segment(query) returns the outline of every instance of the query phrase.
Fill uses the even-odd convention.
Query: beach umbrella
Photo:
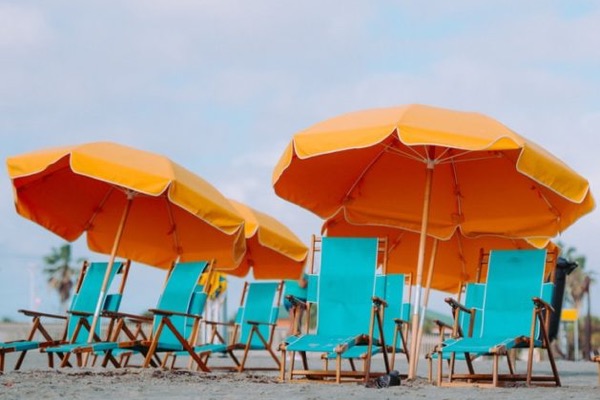
[[[547,239],[531,240],[494,235],[465,236],[460,231],[456,231],[449,239],[441,240],[431,236],[427,236],[426,243],[425,260],[429,260],[428,267],[435,268],[435,273],[429,271],[427,275],[427,283],[425,287],[451,293],[457,293],[464,283],[481,281],[481,277],[486,277],[486,266],[483,259],[490,249],[521,249],[544,248],[554,249],[552,242]],[[415,275],[417,264],[417,250],[419,245],[420,233],[395,227],[380,225],[364,225],[351,223],[345,219],[341,211],[333,217],[326,220],[322,227],[322,231],[328,236],[355,237],[377,237],[386,239],[388,251],[387,258],[387,273],[405,273]]]
[[[255,279],[300,279],[308,252],[307,246],[285,225],[271,216],[234,200],[230,200],[234,208],[245,219],[246,252],[242,261],[236,269],[225,271],[230,276],[246,277],[251,269]]]
[[[364,110],[328,119],[294,135],[274,169],[273,186],[279,196],[303,207],[326,219],[340,212],[352,223],[389,225],[420,232],[417,254],[415,305],[420,305],[426,239],[428,235],[447,240],[459,229],[464,235],[499,234],[512,237],[553,238],[595,207],[588,181],[541,147],[514,132],[496,120],[478,113],[456,111],[422,105],[409,106]],[[411,360],[408,377],[415,378],[416,333],[414,328],[411,337]],[[413,307],[412,327],[418,326],[418,307]]]
[[[74,241],[85,232],[90,250],[111,255],[108,266],[112,267],[116,256],[167,269],[175,261],[213,260],[230,268],[237,266],[246,250],[243,232],[244,220],[218,191],[204,180],[164,156],[108,142],[99,142],[42,150],[7,158],[8,173],[12,181],[16,210],[22,216],[35,222],[68,241]],[[99,301],[90,331],[94,331],[101,305]],[[101,291],[106,291],[106,278]]]

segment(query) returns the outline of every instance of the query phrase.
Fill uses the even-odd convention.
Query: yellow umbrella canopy
[[[89,248],[100,253],[111,254],[116,246],[115,255],[166,269],[175,261],[217,260],[217,264],[236,266],[244,255],[243,219],[220,193],[207,182],[166,157],[113,143],[101,142],[38,151],[7,158],[8,173],[12,180],[16,209],[19,214],[41,225],[68,241],[77,240],[85,231]],[[120,230],[121,237],[116,240]]]
[[[588,181],[538,145],[517,134],[496,120],[478,113],[457,111],[422,105],[406,106],[366,110],[342,115],[319,123],[294,135],[274,169],[273,186],[279,196],[303,207],[326,219],[341,211],[351,223],[387,225],[420,232],[415,282],[416,286],[412,320],[412,326],[418,326],[422,276],[427,235],[448,240],[459,229],[463,235],[498,234],[511,237],[550,238],[557,235],[595,207]],[[413,347],[408,378],[415,378],[418,355]],[[413,328],[411,346],[416,344],[416,332]]]
[[[484,235],[476,237],[468,237],[456,232],[449,240],[439,240],[429,236],[427,240],[425,259],[432,260],[433,240],[438,241],[434,257],[434,265],[429,266],[436,269],[432,275],[430,285],[432,289],[453,293],[457,293],[463,283],[479,281],[486,276],[486,266],[482,259],[482,255],[490,250],[507,249],[554,248],[553,244],[548,240],[529,241],[525,239],[512,238],[494,235]],[[415,274],[417,263],[417,252],[420,237],[419,233],[393,227],[372,225],[359,225],[350,223],[344,217],[342,212],[324,222],[322,230],[329,236],[370,237],[377,237],[386,238],[388,242],[387,272],[392,273],[408,273]]]
[[[276,219],[266,214],[234,200],[230,200],[233,206],[245,220],[246,253],[244,259],[236,269],[226,271],[227,274],[241,277],[246,276],[252,269],[255,279],[300,279],[308,252],[307,246],[286,226]]]
[[[273,186],[278,195],[313,212],[325,220],[342,209],[350,222],[368,224],[377,223],[420,232],[427,171],[433,171],[427,232],[441,239],[448,238],[459,228],[464,234],[494,233],[522,237],[553,237],[595,207],[588,181],[539,146],[517,134],[492,118],[476,113],[455,111],[421,105],[367,110],[342,115],[319,123],[295,135],[274,169]]]

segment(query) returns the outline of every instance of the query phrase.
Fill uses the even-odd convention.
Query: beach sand
[[[238,373],[221,371],[208,373],[192,372],[186,369],[166,370],[137,368],[133,367],[121,369],[96,367],[80,368],[49,369],[46,365],[46,355],[35,352],[28,355],[21,371],[12,371],[16,356],[10,353],[6,358],[6,373],[0,376],[0,399],[42,398],[47,399],[162,399],[284,399],[288,400],[313,399],[389,399],[401,397],[412,399],[422,398],[435,399],[546,399],[550,397],[561,399],[600,399],[597,368],[596,363],[559,361],[558,366],[563,386],[559,388],[514,386],[490,389],[473,387],[465,388],[437,387],[426,381],[427,367],[425,362],[419,362],[419,378],[413,381],[402,381],[401,385],[382,389],[368,388],[363,384],[353,383],[336,384],[279,382],[277,371],[262,371]],[[254,366],[273,366],[273,361],[262,354],[256,352],[250,360]],[[483,360],[475,363],[476,370],[484,372],[491,370],[491,362]],[[228,358],[213,357],[210,361],[211,366],[230,365]],[[536,371],[549,372],[549,366],[547,362],[533,364]],[[406,372],[407,366],[405,359],[396,363],[397,369],[402,373]],[[185,366],[187,359],[179,359],[178,365]],[[520,371],[525,367],[525,363],[521,361],[517,366]]]

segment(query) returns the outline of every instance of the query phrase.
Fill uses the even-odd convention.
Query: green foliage
[[[598,319],[591,316],[590,308],[591,306],[590,293],[590,288],[595,282],[593,271],[586,270],[586,259],[585,255],[579,253],[575,247],[567,246],[559,242],[558,246],[562,249],[561,256],[572,262],[576,262],[579,267],[575,269],[567,276],[564,301],[572,307],[577,309],[580,316],[576,324],[578,324],[580,334],[578,346],[583,355],[583,359],[587,359],[593,350],[598,348],[600,344],[600,327]],[[568,354],[570,359],[574,359],[574,334],[573,329],[574,325],[570,323],[571,327],[567,327],[567,336],[569,345]],[[587,312],[584,316],[580,311],[585,300],[587,303]]]
[[[74,285],[74,279],[80,270],[71,266],[72,260],[71,244],[67,243],[57,248],[53,247],[50,254],[46,255],[43,259],[46,266],[43,271],[48,277],[47,281],[50,287],[56,290],[60,300],[61,308],[66,308],[66,305],[71,297],[72,290]]]
[[[593,275],[593,271],[589,271],[585,269],[586,265],[586,259],[585,255],[579,253],[575,247],[567,246],[560,242],[557,245],[562,249],[561,256],[572,262],[576,262],[579,266],[567,276],[566,285],[567,283],[565,300],[579,310],[585,297],[589,292],[591,285],[595,283]]]

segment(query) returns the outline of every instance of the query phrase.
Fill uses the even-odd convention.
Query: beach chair
[[[283,288],[283,281],[277,282],[245,282],[239,307],[233,324],[210,321],[203,321],[210,329],[211,334],[208,342],[194,347],[194,351],[202,356],[207,363],[210,355],[217,353],[226,353],[236,365],[229,367],[223,367],[241,372],[248,369],[257,370],[279,369],[280,365],[277,357],[272,348]],[[247,367],[249,352],[258,350],[267,352],[275,362],[275,367]],[[218,327],[225,325],[232,329],[231,339],[224,338],[219,331]],[[241,362],[234,353],[239,350],[243,351]]]
[[[313,237],[312,243],[313,257],[308,283],[308,294],[307,299],[309,307],[316,305],[316,332],[288,337],[280,346],[282,357],[280,376],[281,381],[286,380],[286,372],[289,379],[293,380],[295,376],[304,376],[309,379],[332,380],[336,382],[361,380],[365,382],[369,379],[374,327],[382,331],[382,299],[374,299],[375,277],[380,254],[385,254],[385,246],[381,247],[378,238],[354,238],[324,237],[319,240]],[[342,358],[345,352],[356,345],[365,345],[364,371],[342,370]],[[321,354],[335,353],[336,367],[334,371],[328,369],[328,362],[323,369],[309,369],[307,353],[317,353]],[[300,353],[303,369],[295,369],[295,352]],[[315,274],[315,252],[321,253],[319,272]],[[286,355],[289,354],[290,368],[286,371]],[[381,267],[385,273],[385,264]]]
[[[406,301],[405,296],[410,299],[411,276],[407,274],[376,275],[374,298],[383,299],[382,320],[382,333],[378,329],[374,329],[374,341],[371,347],[371,357],[382,353],[386,374],[395,369],[396,354],[404,354],[409,363],[409,354],[407,344],[407,330],[409,326],[410,310],[410,302]],[[359,344],[350,348],[341,355],[342,359],[348,360],[353,370],[357,370],[353,360],[366,360],[368,355],[368,344]],[[337,357],[336,352],[330,352],[322,357],[329,360]],[[378,375],[371,371],[370,376]]]
[[[454,342],[460,337],[472,337],[473,333],[480,334],[481,328],[481,319],[483,307],[485,290],[485,283],[469,282],[462,285],[463,296],[459,293],[458,300],[449,297],[444,300],[451,308],[453,324],[449,325],[440,320],[432,321],[438,326],[439,342],[437,346],[445,346]],[[542,299],[551,304],[554,286],[553,282],[556,263],[557,250],[547,251],[545,277],[550,282],[544,282],[542,292]],[[465,361],[470,374],[475,374],[472,361],[481,355],[477,353],[469,353],[467,360],[464,353],[444,353],[443,357],[448,363],[449,370],[453,373],[456,361]],[[433,361],[438,359],[439,354],[435,348],[425,356],[428,363],[428,381],[433,382]],[[480,257],[480,265],[476,278],[481,279],[481,270],[487,270],[489,262],[490,252],[482,249]],[[510,369],[516,360],[514,357],[507,357],[507,362]],[[546,323],[548,327],[550,322],[548,317]]]
[[[193,351],[192,346],[198,333],[199,323],[206,299],[206,294],[203,287],[198,284],[202,272],[210,268],[210,264],[204,261],[199,262],[186,262],[174,264],[167,275],[164,287],[156,308],[148,310],[154,317],[145,317],[119,312],[108,312],[103,315],[115,319],[115,328],[110,340],[101,342],[80,345],[72,349],[72,353],[79,354],[88,353],[105,355],[102,366],[107,366],[110,361],[116,368],[128,365],[132,354],[141,354],[144,359],[141,367],[156,366],[165,366],[164,362],[158,357],[158,353],[167,353],[179,351],[187,351],[200,370],[209,371],[201,360]],[[127,329],[127,321],[132,321],[136,323],[151,322],[152,330],[148,338],[137,339],[136,334]],[[117,355],[121,356],[119,361],[115,360]],[[124,334],[126,340],[119,340]]]
[[[31,329],[26,339],[2,343],[0,345],[0,372],[4,367],[4,357],[5,353],[17,352],[21,353],[15,365],[15,370],[20,369],[28,351],[38,349],[45,351],[54,346],[88,339],[91,322],[101,291],[102,284],[108,266],[107,262],[97,262],[89,263],[85,261],[81,269],[70,304],[67,315],[59,315],[27,310],[18,310],[23,314],[33,318]],[[112,294],[104,294],[103,303],[105,307],[118,307],[121,295],[124,288],[130,263],[115,262],[109,277],[109,285],[117,273],[121,274],[122,278],[118,293]],[[43,324],[44,319],[61,320],[66,321],[61,338],[53,338]],[[48,352],[48,354],[48,364],[50,368],[54,367],[54,354],[58,356],[64,364],[68,364],[68,351]],[[99,323],[94,334],[97,338],[101,329]]]
[[[70,316],[67,327],[67,333],[64,340],[41,348],[41,351],[47,353],[50,357],[57,354],[61,360],[60,367],[71,366],[69,360],[72,348],[90,342],[90,332],[92,321],[98,302],[98,296],[100,296],[102,284],[108,267],[108,263],[92,263],[89,267],[86,278],[82,281],[81,290],[74,295],[71,308],[68,312]],[[130,265],[130,261],[126,263],[114,263],[109,275],[100,311],[115,311],[119,309]],[[114,327],[113,322],[109,321],[103,338],[101,333],[102,325],[97,323],[91,341],[96,342],[104,340],[109,337]],[[117,273],[122,275],[121,281],[116,292],[109,292],[113,281]],[[77,355],[77,366],[83,366],[83,359]]]
[[[302,287],[299,280],[285,280],[284,283],[284,294],[283,292],[284,304],[289,314],[289,321],[290,325],[289,330],[290,333],[296,335],[301,333],[301,325],[302,317],[306,308],[306,298],[308,279],[307,275],[303,274],[302,279]]]
[[[449,325],[439,320],[433,321],[437,326],[440,340],[437,346],[445,346],[455,342],[458,338],[467,337],[472,337],[473,332],[480,332],[481,328],[481,314],[483,303],[485,288],[485,284],[472,282],[464,285],[464,304],[452,298],[446,298],[445,300],[451,308],[453,324]],[[479,356],[479,354],[473,353],[469,353],[469,358],[465,359],[465,353],[445,353],[441,356],[448,361],[450,371],[454,371],[454,362],[457,360],[465,360],[470,374],[474,374],[473,366],[471,360]],[[433,379],[433,361],[438,359],[440,353],[435,349],[429,353],[425,357],[428,362],[428,379],[431,383]]]
[[[546,250],[500,250],[491,252],[481,314],[481,326],[479,332],[474,332],[471,337],[461,337],[452,342],[438,347],[438,385],[467,384],[475,384],[483,386],[497,386],[502,382],[525,381],[528,386],[535,382],[560,386],[560,380],[548,339],[547,322],[552,306],[542,299],[547,297],[551,286],[543,284],[546,259]],[[467,361],[471,359],[471,354],[491,356],[494,362],[491,374],[477,374],[473,373],[459,374],[449,371],[447,382],[443,380],[443,361],[448,355],[452,356],[462,353]],[[533,375],[532,366],[534,348],[546,349],[553,375]],[[517,374],[508,356],[510,351],[519,348],[528,349],[527,370],[525,374]],[[503,356],[507,357],[509,368],[509,374],[499,374],[499,358]]]

